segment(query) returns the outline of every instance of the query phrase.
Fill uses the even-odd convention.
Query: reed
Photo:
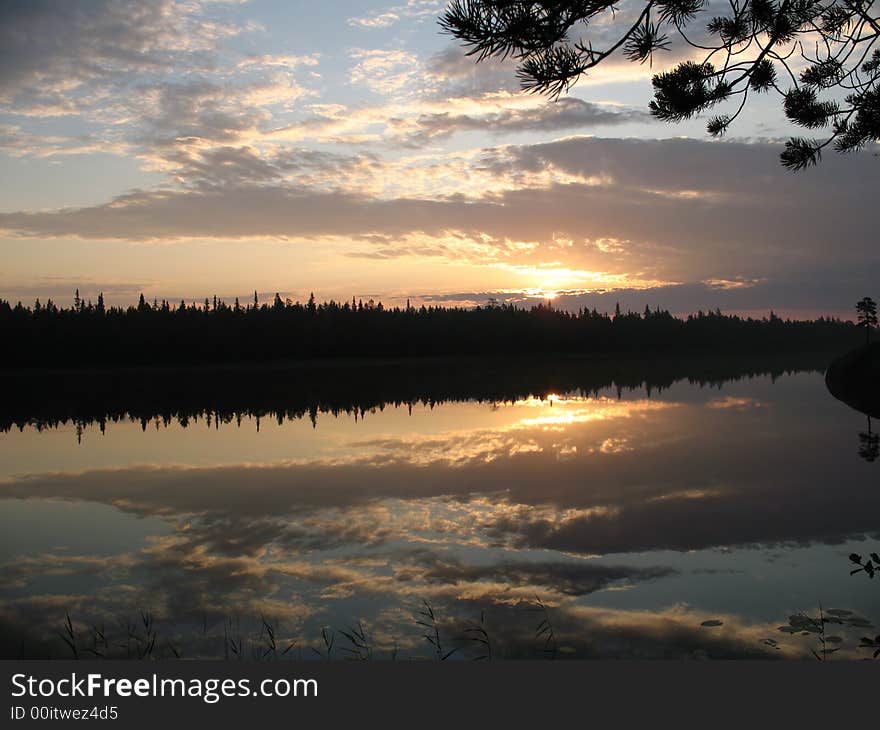
[[[433,649],[434,656],[437,661],[445,661],[458,651],[458,646],[446,652],[442,646],[438,620],[432,607],[424,598],[422,601],[423,606],[418,611],[415,623],[428,631],[422,635],[430,643]]]

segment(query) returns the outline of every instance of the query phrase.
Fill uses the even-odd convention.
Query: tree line
[[[32,307],[0,300],[0,336],[5,344],[4,367],[75,368],[93,366],[258,362],[323,358],[549,354],[554,353],[685,353],[726,351],[771,352],[847,349],[861,339],[854,323],[831,318],[803,321],[783,319],[772,313],[760,319],[723,314],[718,310],[679,318],[659,308],[635,312],[601,313],[594,309],[561,310],[546,302],[530,307],[492,303],[472,308],[425,306],[386,307],[371,300],[317,302],[312,294],[306,303],[287,301],[276,294],[271,302],[260,302],[255,292],[253,302],[230,304],[216,297],[198,303],[147,302],[142,294],[136,307],[106,307],[102,295],[94,303],[80,299],[78,291],[71,308],[37,300]]]

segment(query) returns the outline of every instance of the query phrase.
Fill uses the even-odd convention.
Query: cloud
[[[389,8],[373,12],[367,15],[351,17],[347,21],[349,25],[366,29],[379,29],[391,27],[404,19],[412,19],[421,20],[437,16],[444,3],[444,0],[407,0],[402,4],[393,6]]]
[[[341,105],[314,105],[315,116],[300,120],[273,133],[300,141],[307,140],[355,143],[383,142],[392,147],[419,147],[444,139],[458,132],[481,132],[486,134],[537,133],[566,129],[584,129],[650,121],[650,116],[645,111],[616,104],[584,101],[575,97],[568,97],[554,103],[541,96],[519,93],[509,63],[492,61],[476,64],[457,49],[448,49],[423,61],[411,52],[400,49],[356,48],[348,53],[355,63],[350,72],[350,82],[386,98],[381,104],[348,107]]]
[[[451,46],[428,58],[424,65],[427,78],[427,84],[433,96],[444,98],[478,97],[488,93],[507,92],[512,93],[520,91],[520,85],[516,77],[516,64],[511,60],[503,60],[493,57],[477,63],[474,57],[466,54],[465,50],[458,46]]]
[[[125,147],[91,135],[68,136],[30,133],[18,125],[0,124],[0,149],[14,157],[31,156],[44,158],[72,155],[83,155],[99,151],[104,152],[122,152]]]
[[[503,108],[497,111],[490,108],[481,113],[471,114],[457,114],[453,112],[430,112],[421,114],[413,119],[391,120],[391,129],[399,132],[403,144],[417,147],[447,138],[457,132],[477,131],[495,135],[502,135],[520,132],[535,132],[544,133],[562,130],[581,129],[622,124],[635,121],[644,121],[649,117],[644,111],[598,104],[570,97],[553,102],[548,102],[532,108]]]
[[[348,19],[349,25],[359,26],[365,28],[385,28],[395,24],[400,20],[400,16],[394,12],[384,12],[370,16],[360,17],[356,17]]]
[[[260,139],[278,113],[292,109],[298,100],[311,95],[310,91],[297,83],[291,71],[278,70],[278,66],[297,66],[284,58],[275,66],[263,57],[226,79],[192,78],[185,81],[164,80],[156,83],[139,85],[136,92],[125,102],[126,116],[131,120],[125,127],[125,137],[138,153],[156,169],[167,170],[174,167],[171,159],[176,155],[197,154],[217,146],[241,145]]]
[[[0,215],[0,228],[13,236],[132,241],[276,238],[311,247],[324,246],[337,261],[429,258],[458,265],[493,267],[485,279],[509,278],[512,298],[557,290],[564,305],[610,307],[611,290],[619,290],[641,310],[642,302],[682,311],[719,306],[738,309],[805,307],[810,297],[838,312],[849,303],[850,291],[869,287],[880,266],[873,246],[870,190],[878,174],[868,155],[826,160],[821,168],[793,177],[777,167],[778,144],[584,138],[469,149],[463,144],[438,149],[457,134],[484,140],[503,135],[527,140],[562,132],[625,131],[646,118],[642,110],[569,96],[556,103],[517,92],[510,62],[475,63],[456,47],[421,59],[412,50],[363,48],[352,51],[351,80],[385,98],[366,105],[330,103],[299,78],[317,68],[317,55],[242,53],[223,41],[254,30],[251,24],[226,25],[206,3],[151,2],[135,4],[38,2],[6,4],[0,93],[11,113],[50,114],[53,107],[82,115],[92,126],[63,134],[41,122],[2,124],[0,146],[11,155],[58,156],[108,151],[133,156],[145,169],[166,175],[166,184],[79,209],[8,210]],[[435,3],[411,2],[383,10],[405,18],[436,13]]]
[[[156,0],[137,2],[40,0],[6,3],[0,35],[0,100],[7,115],[35,117],[76,116],[77,135],[42,134],[7,124],[0,131],[0,146],[15,155],[53,156],[105,152],[138,156],[148,169],[168,171],[168,158],[183,148],[248,143],[279,114],[290,112],[299,100],[314,93],[296,80],[298,72],[317,65],[318,55],[264,54],[241,55],[224,46],[223,40],[255,31],[253,25],[245,21],[232,26],[214,19],[209,3]]]
[[[470,73],[483,91],[477,94],[460,59],[450,51],[423,62],[412,52],[400,49],[354,49],[350,81],[391,99],[390,103],[370,107],[352,108],[337,104],[314,105],[314,114],[291,123],[289,113],[300,110],[297,103],[315,93],[296,78],[299,73],[316,68],[318,55],[235,53],[224,40],[253,32],[257,26],[246,21],[233,25],[215,20],[209,4],[152,0],[142,3],[40,1],[33,3],[10,3],[4,9],[6,76],[0,75],[0,99],[9,115],[37,117],[74,116],[91,125],[87,135],[41,134],[6,124],[2,146],[13,154],[52,156],[100,151],[138,156],[149,170],[169,170],[168,154],[182,147],[221,145],[258,145],[274,141],[370,143],[416,146],[462,131],[533,131],[584,128],[636,119],[636,114],[606,106],[575,109],[574,101],[558,106],[513,94],[511,85],[490,83],[495,65],[486,63]],[[428,17],[438,9],[435,3],[411,2],[401,8],[401,17]],[[474,102],[462,107],[464,98]]]
[[[398,66],[392,64],[365,83],[373,89],[394,96],[391,100],[382,104],[353,107],[333,104],[314,104],[310,106],[311,116],[267,131],[263,136],[266,141],[307,143],[326,143],[360,145],[371,144],[395,152],[403,148],[416,148],[428,146],[461,132],[477,132],[493,136],[515,133],[544,133],[562,129],[582,130],[604,128],[646,120],[643,110],[612,104],[588,102],[573,98],[552,102],[539,97],[503,92],[486,93],[476,96],[435,98],[419,88],[409,88],[411,79],[418,74],[406,62]],[[442,160],[443,154],[437,151],[435,159]]]
[[[699,310],[735,312],[761,317],[773,310],[780,315],[798,318],[833,315],[849,317],[852,292],[870,288],[869,280],[874,274],[860,266],[841,266],[830,264],[820,272],[777,273],[773,278],[735,287],[719,287],[710,282],[691,282],[633,288],[625,285],[593,291],[550,287],[554,308],[576,312],[584,308],[610,314],[619,303],[623,311],[643,312],[646,306],[655,309],[661,307],[677,314],[692,314]],[[492,299],[500,303],[510,303],[529,306],[546,300],[548,290],[506,290],[451,291],[438,294],[415,291],[406,292],[413,301],[466,306],[484,305]]]
[[[385,162],[376,159],[328,157],[309,166],[308,179],[326,181],[320,190],[289,176],[297,156],[276,158],[269,167],[248,151],[198,157],[207,168],[194,173],[204,180],[228,167],[233,173],[227,186],[202,190],[174,188],[135,192],[89,208],[0,214],[0,228],[16,235],[131,240],[279,237],[298,241],[355,240],[349,251],[387,256],[414,255],[442,247],[466,260],[500,263],[553,288],[626,288],[626,278],[658,282],[707,282],[721,301],[744,301],[752,291],[770,291],[771,281],[812,282],[818,288],[829,268],[850,272],[847,281],[866,286],[880,263],[874,246],[871,191],[880,183],[880,171],[869,154],[829,159],[818,169],[794,176],[777,166],[777,145],[572,137],[544,144],[494,147],[472,155]],[[408,190],[410,197],[379,197],[371,186],[378,180],[391,189]],[[744,287],[718,286],[718,280],[760,283]],[[354,189],[346,190],[346,169],[358,183]],[[590,272],[601,272],[608,277],[589,280]]]
[[[418,73],[418,62],[416,56],[403,50],[355,49],[350,52],[350,56],[357,62],[350,72],[350,80],[352,84],[363,86],[377,93],[388,95],[395,94],[411,86]]]
[[[239,95],[233,95],[217,83],[205,80],[193,80],[184,82],[165,82],[151,86],[142,87],[139,95],[131,100],[133,111],[143,131],[138,141],[149,147],[162,147],[175,146],[181,141],[207,141],[224,144],[238,140],[244,132],[254,129],[269,118],[263,108],[242,104]]]
[[[237,63],[237,67],[241,69],[248,68],[271,69],[295,69],[301,66],[306,66],[313,67],[318,65],[319,61],[319,55],[315,54],[300,56],[285,54],[252,54]]]
[[[363,196],[340,192],[324,193],[305,188],[265,186],[244,186],[205,191],[162,190],[151,192],[138,192],[119,197],[109,204],[49,214],[30,213],[0,215],[0,226],[8,230],[37,235],[143,240],[188,237],[243,238],[256,236],[313,237],[328,235],[359,235],[375,230],[404,233],[425,221],[432,231],[439,232],[447,225],[431,209],[444,207],[443,203],[415,200],[379,201]]]
[[[133,74],[180,70],[181,61],[189,58],[189,65],[205,66],[220,39],[237,34],[239,30],[231,26],[205,20],[201,15],[201,7],[193,3],[177,3],[170,0],[145,0],[141,2],[115,2],[109,0],[13,0],[3,4],[0,32],[0,97],[9,111],[27,114],[66,114],[92,104],[96,83],[117,83]]]
[[[191,145],[178,147],[166,155],[164,161],[174,181],[187,188],[207,191],[225,189],[237,190],[247,186],[288,183],[294,186],[305,187],[316,192],[334,190],[340,179],[348,179],[353,190],[358,188],[358,177],[369,181],[382,169],[376,157],[366,153],[348,155],[306,148],[271,145],[258,149],[251,146],[208,146]]]

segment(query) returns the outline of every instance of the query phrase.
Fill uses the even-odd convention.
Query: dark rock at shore
[[[853,408],[873,417],[880,418],[880,341],[857,349],[833,361],[826,372],[826,385],[833,396]]]

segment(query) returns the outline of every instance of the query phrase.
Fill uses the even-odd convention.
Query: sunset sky
[[[131,304],[142,291],[148,299],[272,296],[362,299],[472,305],[490,297],[523,303],[554,295],[560,306],[643,309],[646,303],[681,313],[716,307],[737,312],[848,316],[857,298],[880,295],[876,210],[880,163],[872,152],[844,157],[828,153],[820,167],[794,175],[778,165],[781,141],[798,131],[785,122],[778,97],[757,98],[724,141],[708,140],[703,119],[672,127],[647,116],[651,74],[684,57],[681,48],[655,58],[653,68],[614,59],[557,102],[519,92],[510,64],[475,64],[436,24],[443,0],[289,2],[280,0],[138,0],[6,0],[0,3],[0,297],[14,301],[52,298],[68,305],[77,287],[85,298],[103,291],[108,304]]]

